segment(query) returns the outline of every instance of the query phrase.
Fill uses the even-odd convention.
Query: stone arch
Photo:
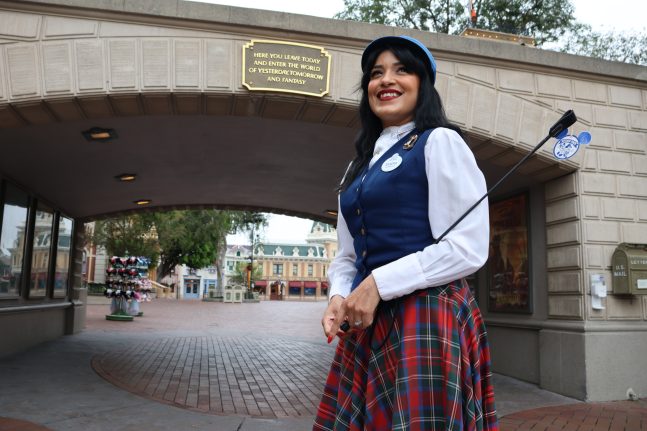
[[[136,136],[138,142],[158,139],[148,119],[157,116],[160,123],[197,127],[216,121],[221,130],[231,127],[247,130],[260,126],[264,131],[263,138],[272,143],[289,129],[299,130],[302,140],[292,136],[290,143],[297,152],[304,143],[329,146],[318,151],[329,156],[318,177],[332,179],[329,185],[313,193],[320,196],[331,189],[353,151],[351,145],[358,123],[357,113],[360,48],[350,47],[342,38],[330,39],[325,46],[333,58],[329,94],[322,98],[283,93],[249,92],[241,83],[242,46],[251,39],[280,37],[280,31],[260,33],[226,26],[217,30],[207,30],[187,21],[152,25],[135,16],[122,16],[122,21],[87,16],[72,17],[51,13],[30,13],[2,11],[1,19],[18,23],[5,36],[8,42],[0,47],[0,62],[6,74],[0,81],[0,126],[6,128],[9,141],[29,141],[37,145],[48,145],[40,137],[23,132],[26,126],[42,127],[41,134],[52,136],[71,125],[80,133],[84,127],[101,124],[134,129],[138,117],[149,130],[148,137]],[[493,66],[465,57],[444,59],[442,51],[438,55],[439,74],[437,86],[445,102],[448,116],[468,133],[473,150],[491,178],[518,161],[536,143],[565,108],[542,93],[542,79],[560,80],[546,75],[526,73],[530,78],[520,84],[510,77],[510,65]],[[531,182],[557,177],[578,168],[580,159],[556,162],[546,145],[523,170]],[[155,200],[155,206],[213,205],[266,207],[275,206],[265,201],[252,202],[233,201],[220,197],[216,203],[198,198],[191,202]],[[330,199],[314,211],[281,204],[284,211],[326,220],[325,210],[334,207],[334,201]],[[129,200],[114,208],[90,210],[74,209],[71,213],[84,218],[133,209]],[[274,159],[265,160],[264,169],[286,172],[297,170]],[[274,191],[289,187],[286,177],[284,182],[269,183]],[[256,172],[254,163],[242,166],[240,172]],[[145,158],[147,153],[143,148],[139,154],[129,150],[131,157]],[[85,156],[87,163],[97,165],[102,162]],[[167,160],[155,169],[162,169],[173,161]],[[297,168],[309,165],[296,161]],[[258,152],[258,147],[252,146],[249,152]],[[315,165],[309,171],[317,175]]]

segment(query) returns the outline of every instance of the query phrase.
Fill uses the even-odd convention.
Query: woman
[[[481,314],[463,278],[479,269],[487,259],[489,230],[487,202],[483,202],[439,243],[434,241],[486,192],[485,181],[458,129],[446,119],[440,98],[435,88],[436,64],[430,51],[416,39],[402,36],[378,38],[366,47],[361,60],[362,70],[360,113],[363,128],[356,142],[357,154],[341,182],[338,220],[338,253],[329,270],[330,301],[321,321],[329,342],[338,334],[340,338],[313,430],[498,430],[491,380],[489,350]]]

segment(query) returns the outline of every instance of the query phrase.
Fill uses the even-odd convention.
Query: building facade
[[[183,265],[179,265],[175,267],[174,272],[170,278],[172,285],[174,279],[177,286],[173,286],[177,291],[173,290],[171,294],[175,293],[177,299],[197,300],[206,298],[210,296],[210,292],[218,292],[218,286],[217,267],[211,266],[206,268],[196,269],[189,268]]]
[[[327,298],[328,289],[327,270],[337,251],[336,230],[331,225],[314,221],[304,243],[260,243],[255,246],[253,256],[250,245],[228,245],[225,263],[226,284],[232,284],[231,278],[242,269],[246,269],[253,259],[255,269],[252,281],[254,291],[258,293],[261,299],[274,300],[318,300]]]

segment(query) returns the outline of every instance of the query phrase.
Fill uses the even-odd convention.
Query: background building
[[[262,299],[278,300],[283,299],[326,299],[328,291],[327,270],[337,251],[337,244],[336,231],[331,225],[314,221],[311,230],[305,239],[305,243],[261,243],[255,246],[253,258],[255,266],[258,265],[261,270],[261,276],[253,280],[255,290]],[[251,251],[251,246],[243,245],[228,245],[225,264],[226,285],[231,279],[239,265],[246,265],[250,263]]]

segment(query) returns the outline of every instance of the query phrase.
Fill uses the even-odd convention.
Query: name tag
[[[402,159],[400,155],[396,153],[388,159],[382,164],[381,169],[384,172],[389,172],[394,170],[399,167],[402,162]]]

